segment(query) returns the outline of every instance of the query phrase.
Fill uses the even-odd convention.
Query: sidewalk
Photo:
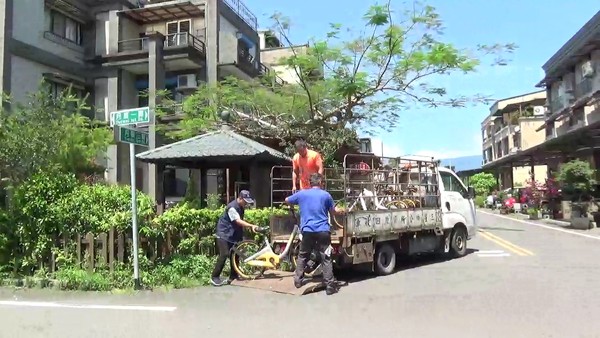
[[[522,220],[533,223],[542,224],[572,231],[579,232],[592,235],[600,235],[600,228],[596,228],[585,230],[575,229],[571,227],[570,222],[561,220],[548,219],[530,220],[528,215],[519,213],[510,213],[501,216],[506,216],[512,218]],[[481,209],[477,208],[483,212],[500,215],[500,212],[497,210],[485,209]]]

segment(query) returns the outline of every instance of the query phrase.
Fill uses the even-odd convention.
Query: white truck
[[[337,206],[347,209],[345,215],[331,217],[332,254],[336,268],[340,269],[358,265],[366,265],[381,276],[394,272],[398,255],[411,255],[425,253],[435,253],[460,257],[467,253],[467,241],[476,235],[476,215],[473,201],[474,189],[465,186],[455,173],[449,169],[441,167],[432,159],[409,157],[392,159],[362,154],[345,156],[343,168],[335,173],[330,168],[326,173],[326,189],[338,198]],[[293,226],[293,220],[282,218],[271,220],[271,240],[275,252],[282,252]],[[315,252],[309,263],[309,274],[318,272],[319,259]],[[295,242],[290,258],[293,263],[298,251],[299,242]],[[278,191],[276,185],[272,183],[272,192]]]

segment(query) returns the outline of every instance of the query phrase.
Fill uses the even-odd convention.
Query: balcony
[[[575,97],[578,99],[592,92],[593,84],[592,79],[590,78],[583,78],[577,85],[575,91]]]
[[[255,31],[259,30],[258,29],[258,25],[256,16],[239,0],[223,0],[223,2],[241,18],[245,22]]]
[[[204,42],[199,37],[186,32],[165,35],[163,50],[163,54],[166,71],[173,71],[199,68],[205,64],[206,51]],[[118,66],[135,74],[146,74],[148,71],[147,65],[148,59],[148,49],[149,37],[140,37],[142,38],[129,39],[118,41],[118,52],[102,56],[102,62],[104,66]]]
[[[285,85],[285,81],[278,76],[276,72],[268,67],[264,64],[260,62],[259,71],[259,72],[261,76],[265,80],[266,84],[280,87],[284,85]]]

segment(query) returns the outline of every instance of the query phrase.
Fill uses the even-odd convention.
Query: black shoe
[[[224,285],[226,283],[219,277],[212,277],[210,280],[210,282],[212,285],[217,287],[220,286]]]
[[[326,287],[326,295],[332,295],[338,292],[338,288],[336,287]]]
[[[296,280],[294,280],[294,286],[297,288],[301,288],[304,284],[304,279],[298,281]]]

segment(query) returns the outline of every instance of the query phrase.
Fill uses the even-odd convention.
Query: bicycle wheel
[[[262,267],[254,266],[244,263],[244,259],[248,258],[260,250],[261,248],[255,241],[249,240],[245,240],[235,245],[230,258],[232,262],[233,267],[238,276],[244,279],[254,279],[261,276],[264,272],[266,268]]]

